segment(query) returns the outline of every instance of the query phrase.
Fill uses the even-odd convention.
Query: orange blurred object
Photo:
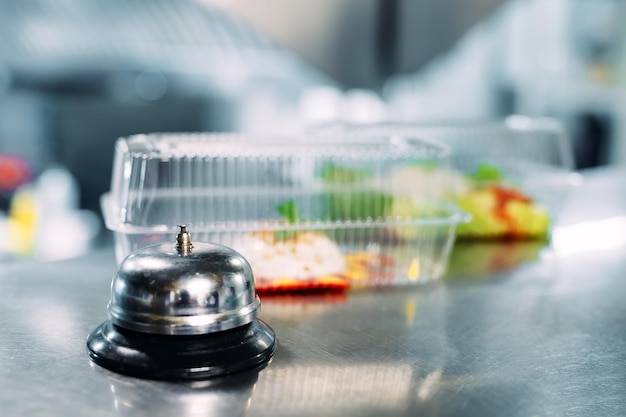
[[[31,177],[31,171],[29,165],[21,158],[4,154],[0,154],[0,191],[6,191],[13,190],[30,181]]]

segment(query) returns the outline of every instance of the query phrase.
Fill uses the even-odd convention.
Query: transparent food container
[[[338,125],[319,129],[320,133],[339,132],[369,135],[373,134],[418,137],[443,144],[451,148],[452,173],[457,205],[472,216],[471,221],[458,227],[457,237],[467,239],[543,239],[548,237],[550,230],[571,187],[579,182],[579,176],[573,172],[573,156],[570,142],[560,123],[551,119],[536,119],[520,116],[512,116],[501,122],[471,122],[440,124],[420,124]]]
[[[438,278],[444,273],[457,226],[468,217],[452,205],[446,190],[450,190],[450,152],[446,147],[418,139],[335,135],[296,137],[249,137],[233,134],[151,134],[121,138],[116,143],[111,191],[102,197],[102,207],[107,227],[114,232],[117,260],[121,260],[133,251],[147,244],[172,241],[177,224],[188,224],[194,240],[221,243],[240,251],[251,264],[259,291],[328,290],[425,282]],[[408,169],[416,174],[409,189],[397,180],[398,174]]]

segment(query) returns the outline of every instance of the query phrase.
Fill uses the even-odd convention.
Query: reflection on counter
[[[570,256],[585,252],[590,252],[609,249],[626,246],[626,217],[614,217],[606,219],[579,223],[573,225],[556,228],[553,235],[553,245],[555,253],[560,256]]]
[[[250,407],[251,414],[292,416],[343,415],[353,413],[371,415],[404,415],[415,410],[430,409],[432,400],[440,390],[447,360],[451,352],[447,343],[445,306],[447,302],[446,286],[433,283],[429,286],[379,289],[348,292],[344,297],[313,296],[262,298],[262,316],[280,335],[279,347],[271,365],[261,373]],[[324,360],[319,359],[318,343],[324,346]]]
[[[293,366],[269,368],[259,374],[255,372],[232,375],[224,379],[204,381],[200,383],[170,383],[149,381],[125,377],[109,372],[91,364],[92,370],[104,375],[109,382],[111,405],[117,415],[126,416],[135,415],[138,411],[153,416],[177,416],[182,417],[240,415],[263,415],[308,416],[353,414],[356,410],[371,415],[403,414],[410,410],[428,410],[439,406],[437,402],[442,391],[463,386],[463,379],[445,377],[441,368],[419,377],[407,363],[355,364],[345,366],[321,365]]]
[[[135,415],[139,410],[147,415],[155,416],[175,416],[182,417],[240,415],[244,415],[250,404],[250,399],[254,391],[255,385],[258,379],[258,372],[249,372],[233,375],[226,378],[190,383],[171,383],[150,381],[120,376],[90,363],[93,370],[105,374],[110,384],[110,392],[114,409],[117,414],[122,416]]]
[[[458,242],[451,253],[448,272],[445,278],[447,282],[457,281],[468,278],[479,280],[497,278],[498,274],[506,272],[525,264],[538,260],[542,250],[548,246],[548,242],[541,240],[531,240],[527,241],[516,241],[494,242],[489,241],[477,242]]]
[[[257,410],[267,414],[267,410],[273,410],[282,415],[323,415],[330,412],[334,415],[346,413],[354,414],[357,409],[372,416],[376,412],[383,414],[407,409],[412,398],[413,386],[413,369],[404,363],[387,364],[358,364],[343,366],[315,365],[286,367],[266,370],[261,376],[260,381],[250,406],[251,411]]]
[[[262,318],[271,323],[274,319],[284,321],[302,322],[314,318],[323,314],[328,311],[343,305],[347,302],[347,294],[343,292],[339,293],[324,293],[302,294],[277,294],[279,295],[265,294],[261,295],[262,307]]]

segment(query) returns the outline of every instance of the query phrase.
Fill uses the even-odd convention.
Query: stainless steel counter
[[[18,262],[0,265],[0,416],[90,415],[203,416],[247,415],[252,416],[345,416],[354,415],[419,416],[626,416],[626,179],[626,171],[614,169],[587,173],[584,182],[566,203],[560,228],[555,231],[552,249],[531,244],[486,245],[458,245],[453,255],[450,274],[444,281],[427,287],[355,293],[340,297],[262,299],[263,317],[276,331],[280,343],[273,362],[258,374],[246,374],[210,384],[181,384],[146,381],[117,375],[90,364],[85,351],[86,335],[105,319],[110,280],[115,270],[114,252],[107,250],[76,260],[47,264]]]

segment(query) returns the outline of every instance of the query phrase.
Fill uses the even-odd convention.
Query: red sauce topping
[[[516,189],[497,184],[489,186],[488,188],[494,195],[496,199],[496,204],[494,210],[494,216],[507,225],[506,236],[512,238],[518,238],[523,236],[523,231],[513,218],[509,217],[506,211],[507,204],[510,202],[516,201],[527,204],[532,204],[532,199]]]

